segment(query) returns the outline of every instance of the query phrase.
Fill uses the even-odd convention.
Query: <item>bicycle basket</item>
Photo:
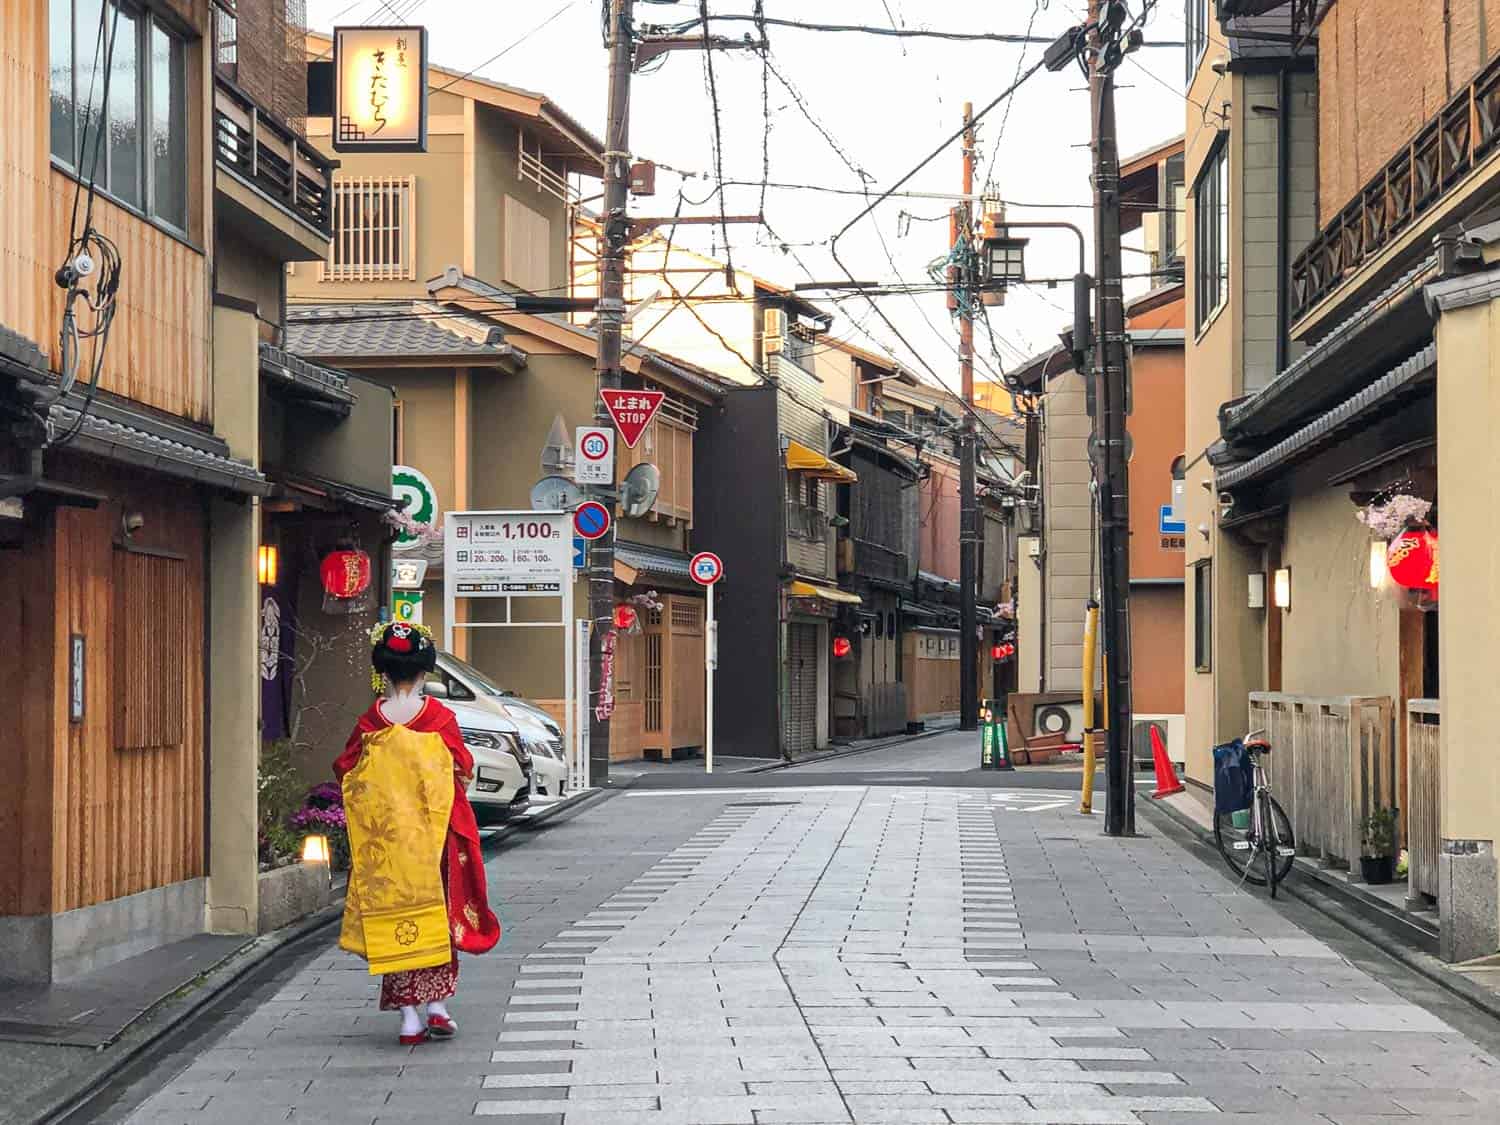
[[[1215,808],[1216,813],[1232,813],[1249,808],[1252,803],[1254,788],[1254,775],[1253,764],[1240,738],[1213,749]]]

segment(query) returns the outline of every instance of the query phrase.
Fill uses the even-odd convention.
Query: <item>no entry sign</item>
[[[661,406],[665,396],[662,391],[601,389],[600,394],[627,448],[633,449]]]

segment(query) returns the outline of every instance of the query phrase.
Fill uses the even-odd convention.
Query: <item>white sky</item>
[[[885,38],[770,27],[771,63],[800,91],[809,109],[854,164],[872,176],[872,195],[886,188],[960,126],[964,100],[981,107],[1012,82],[1023,54],[1028,66],[1045,47]],[[503,57],[478,70],[483,77],[542,92],[602,138],[606,100],[607,56],[600,39],[600,0],[307,0],[309,26],[326,31],[335,23],[426,23],[433,63],[464,71],[516,43]],[[988,167],[1012,219],[1067,219],[1090,233],[1091,212],[1081,207],[1020,208],[1017,203],[1088,203],[1088,100],[1080,72],[1036,74],[1011,100],[1009,119],[1004,102],[979,124],[979,185]],[[689,180],[660,169],[656,197],[632,202],[636,214],[672,214],[679,187],[704,206],[684,205],[684,214],[718,213],[713,191],[713,126],[701,51],[671,53],[660,70],[633,79],[631,147],[635,155],[699,175]],[[817,0],[764,0],[766,16],[819,22],[1021,33],[1035,14],[1034,34],[1051,37],[1083,19],[1084,0]],[[926,264],[947,253],[947,201],[893,198],[855,226],[839,242],[839,253],[858,280],[926,282]],[[923,359],[947,386],[957,386],[956,329],[939,294],[875,298],[920,355],[908,354],[862,298],[834,301],[808,294],[837,313],[834,335],[883,346],[921,371]],[[1183,50],[1163,47],[1142,49],[1120,69],[1117,104],[1121,153],[1127,156],[1184,131]],[[752,51],[716,51],[713,58],[720,105],[725,180],[762,180],[761,57]],[[826,242],[866,205],[862,197],[770,188],[763,209],[769,224],[819,282],[841,279]],[[862,183],[771,75],[770,82],[770,180],[858,189]],[[1048,348],[1071,316],[1069,290],[1032,287],[1012,294],[990,315],[1006,363]],[[784,286],[810,279],[795,257],[776,248],[768,231],[744,224],[728,228],[734,262]],[[1026,266],[1030,276],[1070,276],[1076,268],[1076,242],[1065,232],[1033,232]],[[954,192],[962,184],[957,142],[909,183],[907,190]],[[636,2],[637,23],[671,23],[697,17],[697,2]],[[1158,3],[1146,37],[1181,41],[1184,32],[1180,3]],[[718,227],[678,227],[677,242],[723,256]],[[726,213],[751,215],[759,210],[759,187],[727,187]],[[709,14],[750,13],[751,0],[709,0]],[[754,29],[748,23],[725,23],[715,32],[736,37]],[[992,362],[982,324],[975,340],[979,359]],[[1124,268],[1142,270],[1145,258],[1127,252]]]

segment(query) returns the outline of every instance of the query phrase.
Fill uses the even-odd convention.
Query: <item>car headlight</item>
[[[508,748],[505,735],[496,732],[465,728],[461,728],[460,734],[467,745],[499,750],[503,750]]]

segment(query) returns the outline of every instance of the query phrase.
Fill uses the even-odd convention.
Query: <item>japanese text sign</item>
[[[633,449],[660,408],[665,397],[664,392],[645,390],[623,390],[601,389],[600,394],[626,446]]]
[[[427,34],[422,26],[337,27],[334,32],[334,90],[333,147],[338,151],[425,152],[427,148]]]

